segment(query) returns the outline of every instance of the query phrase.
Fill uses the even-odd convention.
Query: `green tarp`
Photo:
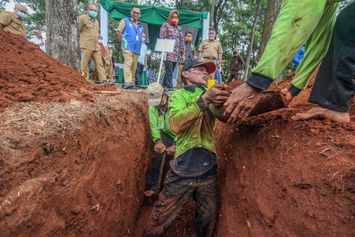
[[[152,6],[138,5],[141,10],[141,15],[139,21],[146,23],[148,26],[149,38],[150,42],[146,45],[150,48],[154,47],[156,40],[159,36],[160,26],[167,20],[169,13],[172,9],[161,7]],[[199,29],[196,38],[195,42],[200,42],[202,34],[203,20],[208,17],[208,12],[196,12],[183,10],[179,10],[180,17],[179,22],[180,26],[190,27]],[[103,8],[108,11],[110,17],[119,21],[123,18],[130,16],[130,12],[133,6],[137,5],[137,4],[118,2],[111,0],[99,0]]]

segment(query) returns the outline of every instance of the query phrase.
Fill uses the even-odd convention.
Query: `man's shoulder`
[[[186,98],[190,97],[194,97],[195,94],[199,94],[203,92],[203,89],[199,86],[195,85],[191,85],[189,86],[185,86],[182,88],[174,91],[172,95],[172,97],[182,97]]]
[[[88,19],[89,16],[86,14],[82,14],[84,15],[80,15],[78,18],[79,20],[83,20]]]
[[[0,16],[2,17],[11,18],[17,18],[16,14],[12,12],[3,11],[5,12],[0,12]]]

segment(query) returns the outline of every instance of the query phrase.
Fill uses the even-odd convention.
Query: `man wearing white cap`
[[[160,167],[164,153],[169,156],[173,156],[175,152],[175,134],[171,131],[168,119],[168,112],[167,114],[169,96],[165,92],[163,87],[158,83],[154,83],[149,85],[146,91],[148,95],[149,115],[151,134],[153,139],[154,145],[155,156],[150,169],[148,173],[147,184],[147,188],[148,188],[145,192],[145,196],[149,197],[159,192],[157,183],[159,178]]]

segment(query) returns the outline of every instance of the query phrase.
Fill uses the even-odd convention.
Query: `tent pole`
[[[160,83],[160,81],[162,69],[163,62],[164,58],[165,52],[162,52],[161,55],[161,59],[158,75],[157,82]]]
[[[108,38],[108,13],[100,4],[100,31],[101,35],[103,38],[103,45],[106,46],[107,46]]]

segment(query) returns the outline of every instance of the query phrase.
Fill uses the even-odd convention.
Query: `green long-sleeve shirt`
[[[172,137],[173,138],[175,138],[175,134],[170,129],[168,113],[164,113],[160,111],[159,106],[153,107],[155,106],[149,106],[149,115],[151,134],[154,142],[162,141],[160,130],[161,132],[161,130]]]
[[[252,86],[262,89],[267,89],[270,84],[278,77],[287,65],[291,62],[292,58],[303,44],[305,44],[305,55],[297,70],[296,76],[292,82],[293,86],[299,89],[304,89],[307,85],[310,77],[317,66],[325,56],[330,43],[333,29],[336,18],[336,11],[339,0],[283,0],[280,12],[273,28],[272,34],[263,54],[258,64],[252,71],[252,76],[248,79],[247,83]]]
[[[172,131],[176,133],[176,150],[175,157],[178,157],[187,151],[194,148],[203,148],[215,153],[216,151],[213,136],[213,130],[215,122],[215,116],[208,110],[202,112],[196,101],[201,97],[205,91],[204,87],[196,86],[190,86],[177,90],[171,96],[169,104],[169,120]]]

